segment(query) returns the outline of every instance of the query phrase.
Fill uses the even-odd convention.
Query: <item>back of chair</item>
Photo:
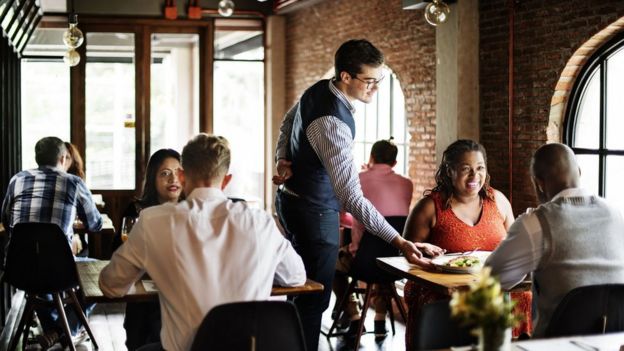
[[[396,256],[400,253],[395,247],[376,236],[368,232],[364,232],[361,240],[349,274],[358,280],[376,283],[390,282],[399,279],[397,276],[388,273],[379,268],[376,262],[376,258],[381,257],[387,257]],[[405,216],[391,216],[386,218],[389,224],[400,233],[402,233],[407,217]]]
[[[78,285],[77,270],[66,236],[58,225],[49,223],[19,223],[13,228],[9,242],[6,260],[6,270],[5,275],[7,282],[18,289],[37,294],[58,292]]]
[[[450,313],[449,300],[441,300],[422,306],[417,317],[417,321],[414,334],[416,339],[413,344],[417,350],[445,349],[454,346],[470,345],[476,343],[476,338],[471,335],[469,328],[460,327],[456,321],[451,318]]]
[[[280,351],[305,351],[305,344],[300,320],[294,305],[286,301],[253,301],[224,304],[214,307],[206,316],[198,330],[190,351],[220,350],[241,351],[267,351],[271,350]]]
[[[577,335],[624,331],[624,284],[607,284],[580,287],[572,290],[564,297],[557,307],[545,332],[546,337]]]

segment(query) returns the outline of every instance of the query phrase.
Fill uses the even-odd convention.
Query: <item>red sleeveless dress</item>
[[[499,211],[494,200],[484,199],[480,220],[474,226],[470,226],[458,218],[450,207],[444,210],[444,202],[440,192],[432,192],[429,196],[435,202],[436,223],[430,232],[428,242],[438,246],[450,252],[462,252],[477,249],[485,251],[493,251],[506,235],[506,230],[504,226],[504,217]],[[409,280],[405,287],[404,296],[409,309],[406,333],[406,350],[413,350],[412,341],[415,337],[414,330],[416,323],[416,317],[421,306],[440,299],[448,299],[449,296],[438,294]],[[514,313],[523,315],[523,321],[519,326],[513,329],[513,335],[517,336],[523,333],[530,334],[532,328],[531,321],[531,305],[532,295],[530,291],[526,292],[511,293],[511,297],[516,303]]]

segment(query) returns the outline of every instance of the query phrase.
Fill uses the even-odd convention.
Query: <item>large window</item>
[[[87,55],[85,89],[86,162],[87,186],[96,189],[135,189],[135,92],[134,33],[87,33]]]
[[[376,141],[392,137],[399,150],[397,157],[397,164],[394,169],[398,174],[408,175],[408,160],[409,140],[406,127],[404,97],[397,76],[388,68],[384,66],[383,71],[384,78],[378,87],[378,91],[371,103],[367,104],[357,101],[355,105],[356,111],[354,117],[356,125],[356,132],[354,150],[354,160],[358,166],[368,162],[372,146]]]
[[[22,117],[22,169],[36,168],[34,148],[36,142],[40,139],[47,136],[55,136],[67,141],[70,135],[69,102],[69,68],[61,61],[50,61],[22,60],[21,66],[22,78],[22,99],[21,103]],[[36,104],[31,99],[36,100]]]
[[[66,141],[70,140],[70,105],[69,68],[61,59],[63,53],[62,40],[63,30],[47,28],[35,31],[23,54],[34,58],[22,58],[21,63],[21,111],[22,125],[21,129],[22,151],[22,169],[36,168],[34,148],[36,142],[43,137],[56,136]],[[60,43],[53,46],[49,43]]]
[[[582,172],[581,181],[583,186],[605,197],[612,203],[616,205],[624,212],[624,185],[619,178],[624,172],[624,139],[620,134],[624,127],[624,82],[624,33],[611,41],[592,57],[581,73],[572,93],[566,121],[564,140],[575,151]]]
[[[249,202],[264,208],[264,112],[264,57],[263,34],[260,27],[247,30],[220,28],[215,31],[214,86],[214,133],[226,137],[230,143],[232,157],[230,170],[234,177],[225,192],[230,196],[244,198]]]
[[[151,46],[152,56],[151,70],[150,149],[151,154],[162,148],[171,148],[181,152],[183,147],[191,137],[199,132],[199,43],[199,35],[190,33],[186,34],[154,33],[151,37]]]

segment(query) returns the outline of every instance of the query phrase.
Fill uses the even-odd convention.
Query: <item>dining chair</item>
[[[12,230],[7,252],[5,268],[5,280],[12,286],[25,292],[26,298],[26,306],[15,333],[9,345],[9,351],[15,350],[21,334],[24,334],[23,345],[26,340],[35,309],[41,307],[55,307],[59,314],[67,344],[71,350],[75,351],[65,312],[65,305],[71,305],[87,331],[96,350],[97,344],[74,290],[78,285],[78,275],[76,265],[66,236],[58,225],[50,223],[18,223]],[[38,296],[51,293],[54,301],[49,301]]]
[[[607,284],[603,285],[593,285],[576,288],[567,293],[558,305],[553,314],[544,334],[545,337],[554,337],[590,334],[602,334],[610,332],[624,331],[624,284]]]
[[[407,321],[407,314],[394,284],[400,278],[385,271],[378,267],[376,260],[379,257],[389,257],[396,256],[400,253],[395,247],[369,232],[364,232],[350,270],[348,274],[352,280],[345,294],[340,299],[335,318],[326,336],[329,337],[343,335],[345,333],[334,333],[341,315],[344,309],[349,295],[355,293],[364,293],[362,310],[355,339],[354,350],[358,349],[361,336],[364,332],[364,325],[367,311],[369,307],[373,296],[383,299],[388,308],[393,336],[396,332],[394,322],[394,315],[392,307],[392,300],[394,300],[403,319]],[[389,216],[384,219],[400,233],[402,233],[407,217],[403,216]],[[366,283],[366,288],[361,290],[358,286],[358,281]]]
[[[209,311],[199,327],[191,347],[191,351],[219,350],[240,351],[306,351],[300,319],[295,307],[290,301],[250,301],[248,302],[238,302],[219,305]]]
[[[417,315],[413,344],[416,350],[446,349],[455,346],[476,344],[476,338],[472,335],[469,328],[461,327],[456,321],[452,319],[449,304],[450,300],[446,299],[426,304],[421,307]]]

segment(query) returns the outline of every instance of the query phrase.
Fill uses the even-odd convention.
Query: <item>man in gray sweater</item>
[[[533,337],[542,336],[557,305],[568,292],[577,287],[611,283],[624,283],[624,221],[620,212],[603,199],[579,188],[580,171],[572,150],[563,144],[545,144],[537,150],[532,159],[531,170],[535,190],[541,203],[539,207],[520,216],[510,228],[506,238],[487,260],[486,265],[492,266],[492,273],[500,278],[502,287],[508,290],[524,279],[528,273],[534,272],[534,298],[537,303],[537,311],[533,312],[535,329]]]

